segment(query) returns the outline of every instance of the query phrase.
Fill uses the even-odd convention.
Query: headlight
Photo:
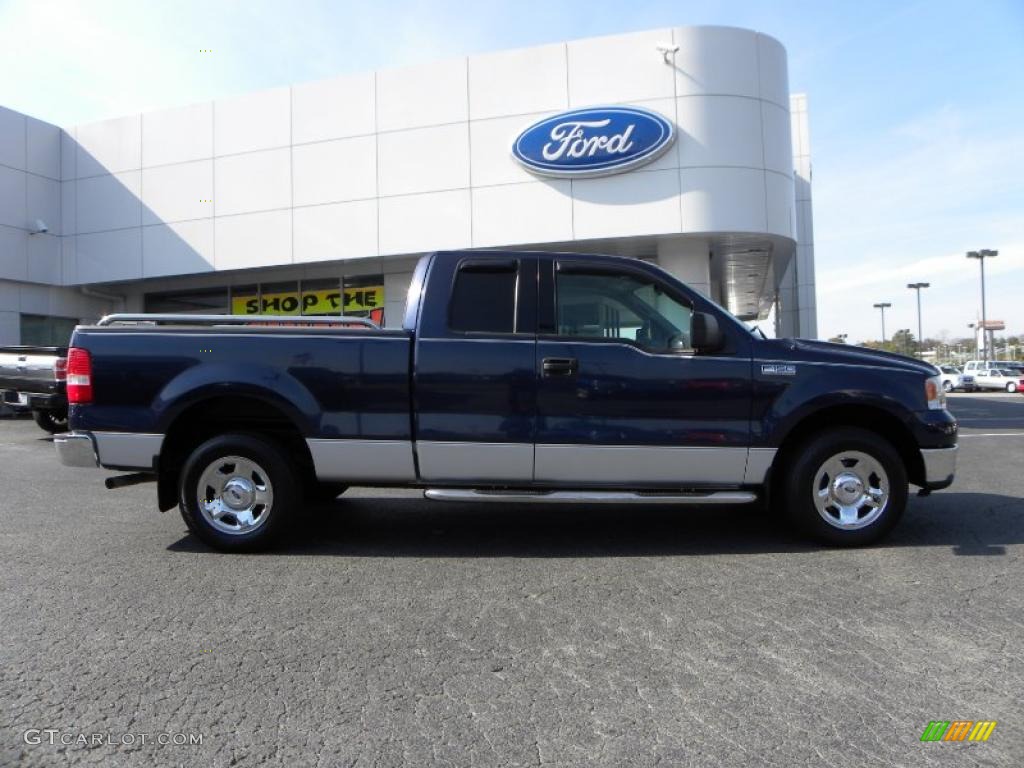
[[[925,396],[928,408],[934,410],[940,410],[946,408],[946,395],[941,382],[941,376],[933,376],[925,380]]]

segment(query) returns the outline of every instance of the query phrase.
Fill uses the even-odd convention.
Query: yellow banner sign
[[[254,295],[238,295],[232,297],[232,315],[331,315],[360,313],[384,308],[384,289],[383,285],[346,288],[343,293],[335,288],[317,291],[295,292],[263,293],[261,297]]]

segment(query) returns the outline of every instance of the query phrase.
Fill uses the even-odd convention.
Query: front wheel
[[[189,529],[210,546],[221,551],[248,552],[266,549],[278,539],[296,515],[300,490],[296,472],[285,453],[273,442],[250,435],[228,434],[212,438],[195,448],[182,469],[179,490],[179,505],[182,516]]]
[[[1014,393],[1018,390],[1017,384],[1013,382],[1009,382],[1006,386],[1006,391],[1009,393]]]
[[[952,392],[954,388],[952,382],[947,380],[942,383],[943,390],[947,393]]]
[[[806,534],[825,543],[843,546],[856,546],[871,543],[888,533],[903,514],[908,496],[908,480],[902,459],[890,443],[875,433],[851,427],[835,429],[812,439],[796,450],[785,474],[783,499],[790,518]]]

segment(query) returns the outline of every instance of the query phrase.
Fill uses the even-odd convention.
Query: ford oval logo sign
[[[660,114],[639,107],[611,106],[577,109],[546,118],[526,128],[514,141],[512,154],[526,168],[537,174],[556,177],[581,177],[606,175],[626,171],[653,161],[671,146],[675,138],[674,125]]]

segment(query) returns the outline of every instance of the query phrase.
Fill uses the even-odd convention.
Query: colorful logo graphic
[[[930,721],[919,739],[923,742],[932,741],[988,741],[998,721]]]

